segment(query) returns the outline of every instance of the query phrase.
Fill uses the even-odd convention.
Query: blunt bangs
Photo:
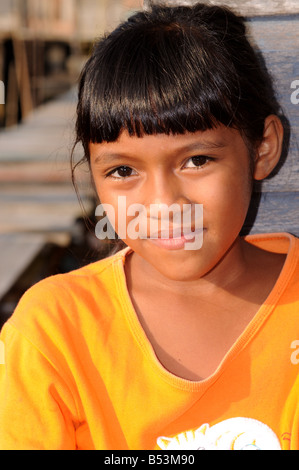
[[[77,112],[77,143],[82,142],[86,158],[89,159],[89,143],[115,142],[123,130],[140,138],[143,134],[181,134],[188,132],[204,131],[220,124],[238,129],[253,146],[262,138],[265,117],[278,111],[270,75],[263,67],[258,53],[254,50],[247,39],[244,19],[237,16],[224,7],[197,4],[193,7],[154,7],[148,12],[139,12],[97,43],[81,74]]]
[[[130,135],[167,133],[179,134],[209,129],[216,126],[220,122],[226,125],[232,125],[232,118],[235,114],[239,100],[239,88],[238,79],[234,79],[233,64],[227,64],[229,57],[222,56],[222,61],[214,55],[212,40],[209,46],[209,55],[204,52],[206,47],[196,31],[188,35],[186,31],[176,25],[167,28],[132,31],[129,42],[126,31],[126,40],[122,41],[120,32],[115,33],[96,46],[98,48],[87,64],[83,72],[84,86],[80,89],[79,132],[85,141],[96,143],[116,141],[122,130],[127,130]],[[222,73],[229,68],[230,74]],[[117,41],[112,40],[117,34]],[[123,44],[121,50],[118,44]]]

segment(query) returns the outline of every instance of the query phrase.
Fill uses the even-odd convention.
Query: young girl
[[[150,11],[137,13],[112,33],[98,42],[81,76],[77,118],[77,141],[82,143],[100,202],[114,209],[114,230],[119,231],[119,220],[124,217],[126,229],[135,217],[133,213],[119,211],[119,198],[125,198],[127,208],[137,204],[144,208],[146,221],[151,220],[151,207],[188,209],[191,215],[189,233],[175,226],[171,217],[168,237],[162,230],[162,212],[155,215],[159,228],[154,238],[149,232],[136,238],[128,229],[123,237],[126,248],[107,258],[70,273],[51,277],[34,286],[22,298],[14,314],[1,331],[5,352],[5,364],[0,365],[0,449],[102,449],[106,450],[169,449],[299,449],[298,365],[299,361],[298,239],[285,233],[239,237],[248,209],[254,180],[262,180],[270,174],[280,159],[283,135],[279,112],[268,75],[260,67],[258,57],[246,39],[244,21],[225,8],[198,4],[192,7],[153,7]],[[195,208],[203,206],[202,227],[195,227]],[[202,246],[189,249],[198,230],[202,238]]]

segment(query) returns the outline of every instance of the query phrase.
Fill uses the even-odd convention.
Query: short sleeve
[[[0,450],[74,450],[76,446],[76,417],[74,411],[74,403],[69,389],[60,376],[59,372],[41,351],[36,347],[12,325],[8,322],[4,326],[1,333],[0,392]]]

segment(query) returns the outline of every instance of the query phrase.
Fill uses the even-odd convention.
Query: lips
[[[160,230],[156,232],[150,233],[149,238],[156,239],[175,239],[175,238],[179,239],[183,237],[185,232],[190,232],[190,230],[186,228],[180,226],[178,227],[169,227],[169,229],[165,228],[164,230]]]
[[[195,230],[191,230],[189,229],[187,233],[183,234],[181,229],[179,234],[179,232],[174,232],[170,235],[174,235],[176,233],[177,236],[168,236],[163,238],[161,232],[160,236],[155,238],[151,237],[148,238],[149,241],[159,247],[168,250],[175,250],[186,249],[186,245],[190,244],[192,242],[198,237],[202,234],[203,230],[202,228]]]
[[[149,233],[146,234],[146,238],[155,239],[181,239],[183,236],[187,239],[193,238],[198,231],[202,229],[201,223],[195,221],[195,223],[192,227],[188,226],[176,225],[169,226],[169,223],[163,223],[163,220],[160,224],[159,229],[152,229],[152,226],[149,222],[148,226],[150,229]]]

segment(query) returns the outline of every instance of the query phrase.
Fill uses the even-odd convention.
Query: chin
[[[163,261],[161,258],[158,263],[152,263],[155,269],[166,278],[173,281],[187,282],[188,281],[194,281],[198,280],[202,277],[207,273],[207,269],[203,266],[201,261],[198,256],[193,251],[193,256],[188,256],[188,259],[178,261],[168,260]]]

